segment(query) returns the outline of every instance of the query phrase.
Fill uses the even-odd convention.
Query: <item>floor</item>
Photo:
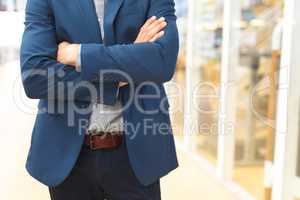
[[[34,115],[36,111],[35,107],[37,102],[32,100],[28,100],[25,96],[22,88],[19,73],[19,63],[16,61],[0,66],[0,89],[1,93],[0,104],[1,115],[0,117],[2,128],[0,136],[0,156],[2,159],[0,170],[0,199],[7,200],[29,199],[32,200],[44,200],[49,199],[46,187],[38,183],[27,174],[24,167],[30,140],[30,135],[34,119]],[[162,195],[164,200],[179,200],[183,199],[196,200],[202,199],[209,200],[236,200],[235,196],[228,191],[218,182],[208,174],[191,158],[189,154],[183,151],[178,148],[178,154],[180,163],[180,167],[168,176],[162,179]]]

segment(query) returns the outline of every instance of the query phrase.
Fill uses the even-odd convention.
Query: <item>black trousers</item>
[[[122,145],[115,149],[98,150],[94,151],[91,150],[87,147],[83,146],[76,164],[70,174],[63,183],[55,187],[49,188],[51,200],[105,200],[103,199],[112,200],[160,200],[160,182],[158,181],[148,186],[144,186],[138,181],[133,172],[130,165],[125,142],[123,141]]]

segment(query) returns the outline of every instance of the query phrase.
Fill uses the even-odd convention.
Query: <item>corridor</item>
[[[175,137],[180,167],[161,180],[163,200],[300,200],[300,114],[300,88],[299,69],[300,40],[298,36],[300,32],[299,0],[175,0],[177,20],[180,38],[180,47],[176,71],[171,81],[165,84],[170,106],[169,110]],[[1,122],[0,147],[1,164],[0,171],[0,200],[49,200],[47,188],[29,176],[25,169],[25,164],[31,137],[31,133],[37,109],[37,100],[31,100],[26,97],[20,79],[19,55],[22,32],[23,32],[24,11],[27,0],[0,0],[0,118]]]

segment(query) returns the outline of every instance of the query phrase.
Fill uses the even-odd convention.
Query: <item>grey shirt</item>
[[[116,104],[112,106],[110,105],[106,105],[98,103],[95,103],[90,120],[90,124],[88,130],[91,131],[98,131],[98,132],[102,131],[106,132],[123,131],[123,127],[122,106],[120,100],[117,100]],[[107,0],[94,0],[94,3],[99,23],[99,24],[101,28],[102,39],[104,39],[104,29],[103,25],[105,13],[105,1]],[[80,52],[76,68],[79,72],[81,69],[81,67]]]

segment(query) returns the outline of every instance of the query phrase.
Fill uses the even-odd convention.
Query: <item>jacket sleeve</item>
[[[22,40],[20,56],[21,72],[22,80],[26,95],[30,98],[37,99],[54,99],[69,100],[73,99],[86,100],[90,99],[90,93],[80,75],[74,68],[67,66],[56,61],[57,51],[57,46],[58,42],[56,36],[54,20],[50,6],[48,4],[48,0],[28,0],[27,3],[25,17],[25,28]]]
[[[81,68],[82,78],[85,80],[96,80],[101,72],[114,71],[119,71],[131,78],[134,83],[149,81],[157,83],[162,83],[171,79],[175,70],[177,57],[178,55],[179,43],[174,4],[174,0],[151,0],[148,13],[148,17],[154,16],[161,17],[161,16],[165,17],[168,24],[165,30],[165,35],[157,41],[137,44],[127,44],[123,45],[119,44],[110,46],[105,46],[101,44],[82,44],[81,53]],[[120,73],[113,74],[107,73],[107,76],[103,76],[104,80],[113,81],[127,81]]]

